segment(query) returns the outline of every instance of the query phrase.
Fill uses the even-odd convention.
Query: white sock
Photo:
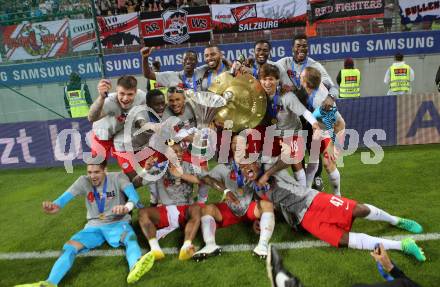
[[[374,250],[376,244],[381,243],[383,244],[385,249],[387,249],[402,250],[401,243],[401,241],[390,240],[371,236],[366,234],[360,233],[356,233],[350,232],[349,235],[349,245],[348,243],[349,248],[357,249],[370,250]]]
[[[150,203],[157,204],[158,202],[158,196],[157,192],[156,183],[154,182],[148,185],[150,193]]]
[[[285,287],[285,283],[291,278],[288,275],[283,272],[280,272],[276,274],[275,281],[277,287]]]
[[[158,240],[155,238],[151,238],[149,241],[149,243],[151,250],[161,250],[161,249],[159,245]]]
[[[393,225],[397,225],[399,218],[395,216],[393,216],[382,210],[374,206],[367,204],[363,204],[366,206],[370,209],[370,213],[365,217],[365,219],[373,221],[382,221],[387,222]]]
[[[181,249],[188,248],[192,246],[192,242],[191,240],[187,240],[183,242],[185,243],[182,245]]]
[[[340,189],[340,174],[337,168],[334,171],[329,173],[329,179],[331,186],[332,186],[334,195],[339,196],[341,196]]]
[[[274,215],[272,212],[263,212],[261,216],[260,223],[260,237],[258,245],[263,245],[261,246],[267,247],[270,239],[273,233],[274,229],[275,222]]]
[[[296,181],[297,181],[299,185],[306,186],[306,175],[304,169],[299,170],[301,171],[295,171],[294,173],[294,177]]]
[[[210,215],[205,215],[201,217],[201,226],[203,237],[204,240],[206,245],[216,245],[215,239],[216,223],[214,218]]]
[[[198,202],[200,203],[204,203],[206,202],[208,198],[208,194],[209,186],[205,184],[200,184],[198,188]]]
[[[306,181],[307,187],[311,187],[313,183],[314,177],[319,167],[319,163],[313,163],[309,162],[307,165],[306,172]]]

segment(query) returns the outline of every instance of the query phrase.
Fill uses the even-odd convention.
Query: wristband
[[[134,203],[130,201],[126,203],[125,206],[128,210],[129,212],[133,210],[134,206]]]
[[[227,193],[231,191],[232,190],[226,189],[223,191],[222,201],[225,200]]]

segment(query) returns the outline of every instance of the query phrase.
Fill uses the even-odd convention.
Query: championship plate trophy
[[[267,104],[267,98],[264,90],[259,81],[249,74],[242,74],[235,76],[231,75],[230,73],[224,72],[217,77],[209,88],[209,91],[222,96],[226,100],[227,104],[219,108],[214,120],[215,120],[216,124],[220,125],[227,129],[230,129],[234,132],[239,132],[245,129],[256,127],[265,116]]]

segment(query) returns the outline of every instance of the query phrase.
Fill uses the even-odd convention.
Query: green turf
[[[385,148],[385,157],[379,165],[366,165],[361,163],[360,152],[344,159],[345,166],[341,168],[343,196],[370,203],[397,215],[413,218],[422,224],[427,233],[440,232],[440,191],[438,186],[440,150],[438,145]],[[57,215],[45,215],[41,209],[41,201],[55,199],[80,175],[85,171],[84,167],[75,167],[73,174],[68,174],[61,168],[2,171],[0,175],[1,198],[0,211],[2,218],[0,225],[0,252],[14,252],[60,250],[65,241],[85,224],[85,214],[84,199],[76,199]],[[162,261],[156,263],[151,271],[136,286],[268,286],[264,263],[246,252],[226,254],[201,263],[191,262],[179,262],[176,255],[169,255]],[[300,276],[306,286],[348,286],[357,282],[373,283],[381,280],[372,259],[367,251],[345,250],[324,247],[320,248],[281,251],[287,268]],[[125,257],[96,257],[78,258],[71,271],[62,282],[60,286],[124,286],[128,269]],[[397,252],[390,252],[394,261],[412,278],[425,286],[440,286],[440,241],[426,241],[420,243],[428,258],[426,263],[418,263],[412,258]],[[0,286],[11,286],[15,284],[39,281],[46,278],[55,259],[34,259],[30,260],[0,260]],[[257,243],[258,238],[250,229],[250,225],[242,224],[217,231],[217,244]],[[404,234],[405,232],[382,223],[357,220],[352,231],[363,232],[373,235],[385,235]],[[304,233],[295,233],[284,223],[278,220],[272,242],[314,240],[311,236]],[[160,242],[163,247],[180,247],[182,235],[177,231]],[[210,202],[220,199],[220,194],[210,191]],[[140,193],[144,201],[148,201],[146,189],[141,189]],[[142,247],[147,247],[146,241],[139,232],[139,238]],[[200,232],[195,242],[199,247],[202,243]],[[135,214],[134,219],[135,230],[139,231]]]

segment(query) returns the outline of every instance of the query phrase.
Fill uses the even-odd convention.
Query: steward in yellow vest
[[[354,68],[354,64],[352,58],[347,58],[344,62],[344,68],[339,73],[337,77],[337,81],[339,85],[339,98],[349,98],[360,97],[360,93],[361,77],[359,69]]]
[[[82,84],[80,76],[76,73],[72,72],[68,83],[64,89],[64,96],[65,106],[68,113],[71,118],[76,118],[87,117],[89,112],[89,108],[92,103],[92,100],[88,88],[87,84]]]
[[[403,55],[398,52],[395,56],[395,62],[390,66],[385,75],[384,83],[389,85],[389,89],[387,95],[396,95],[411,94],[411,83],[414,79],[414,73],[410,66],[406,64],[403,60]]]

